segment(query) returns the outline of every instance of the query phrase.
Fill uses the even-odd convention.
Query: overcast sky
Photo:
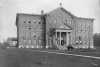
[[[73,14],[79,17],[91,18],[95,18],[94,25],[94,33],[96,33],[100,32],[100,28],[99,30],[100,26],[100,0],[0,0],[0,39],[4,39],[8,37],[16,37],[17,33],[16,27],[15,25],[16,13],[23,13],[40,14],[41,10],[44,10],[44,12],[48,12],[59,7],[59,3],[62,2],[62,6],[68,11],[69,11]]]

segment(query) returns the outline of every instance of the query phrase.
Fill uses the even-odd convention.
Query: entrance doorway
[[[66,44],[67,41],[65,40],[67,40],[66,36],[66,32],[61,32],[61,46],[67,45]]]
[[[70,36],[69,32],[63,32],[57,31],[55,35],[56,37],[55,36],[56,40],[55,41],[57,46],[68,46],[69,44],[69,40]]]

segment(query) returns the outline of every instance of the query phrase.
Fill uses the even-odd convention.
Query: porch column
[[[66,37],[67,47],[69,44],[69,35],[67,31],[66,33]]]
[[[56,38],[55,36],[56,39],[55,41],[56,43],[57,46],[57,39],[58,41],[57,36],[57,31],[55,32],[56,34]]]
[[[71,41],[70,36],[70,32],[68,32],[69,38],[68,36],[69,40],[69,46],[70,44],[70,39]]]

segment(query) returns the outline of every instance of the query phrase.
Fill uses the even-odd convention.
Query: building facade
[[[95,47],[93,45],[93,21],[94,19],[89,18],[85,18],[77,17],[72,14],[66,10],[62,7],[60,7],[46,14],[43,14],[43,11],[41,15],[27,14],[23,14],[21,13],[17,14],[16,21],[17,29],[18,41],[19,47],[32,48],[40,48],[45,47],[49,48],[50,46],[50,48],[55,47],[62,50],[67,49],[67,46],[71,45],[72,46],[75,48],[91,48]]]

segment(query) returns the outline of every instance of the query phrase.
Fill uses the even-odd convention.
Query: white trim
[[[72,32],[72,30],[65,30],[61,29],[60,31],[60,29],[56,29],[56,32]]]
[[[70,45],[69,44],[69,35],[67,31],[66,33],[66,43],[67,45],[66,46]]]

